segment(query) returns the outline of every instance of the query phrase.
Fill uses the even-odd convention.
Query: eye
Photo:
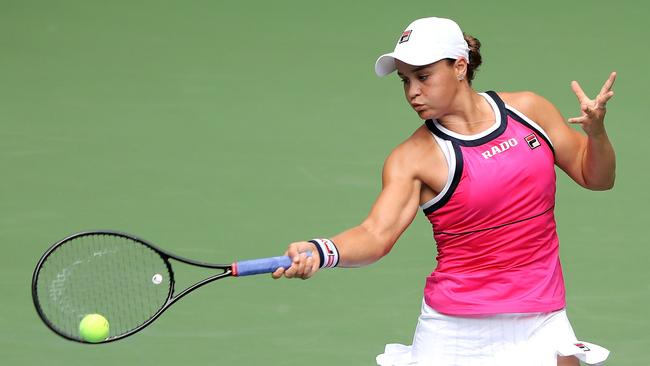
[[[408,79],[406,78],[400,78],[400,79],[403,84],[407,84],[408,83]]]
[[[417,77],[419,81],[426,81],[428,77],[428,75],[418,75]]]

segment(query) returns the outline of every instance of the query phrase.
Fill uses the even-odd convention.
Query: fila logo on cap
[[[542,145],[534,134],[532,134],[525,137],[525,140],[531,149],[534,149]]]
[[[591,351],[590,348],[585,345],[586,344],[580,343],[576,343],[575,346],[579,347],[581,349],[586,352]]]
[[[412,32],[412,30],[405,30],[399,40],[399,44],[403,43],[408,41]]]

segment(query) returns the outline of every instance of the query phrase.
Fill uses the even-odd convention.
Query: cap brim
[[[378,58],[375,64],[375,71],[378,76],[382,77],[387,75],[391,73],[396,70],[395,58],[393,56],[394,53],[390,53],[382,55]]]
[[[434,63],[444,58],[438,54],[428,55],[422,55],[404,54],[396,55],[396,52],[381,55],[377,60],[375,64],[375,71],[378,76],[386,76],[397,69],[395,60],[399,60],[407,64],[415,66],[422,66]]]

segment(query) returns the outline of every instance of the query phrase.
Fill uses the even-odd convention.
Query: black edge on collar
[[[437,136],[445,140],[451,141],[462,146],[466,146],[471,147],[483,145],[493,140],[505,132],[507,125],[507,112],[504,103],[495,91],[487,91],[486,94],[495,102],[500,113],[501,121],[500,126],[489,134],[481,138],[473,140],[466,140],[458,139],[449,135],[448,135],[436,127],[433,120],[426,120],[425,123],[429,130]]]

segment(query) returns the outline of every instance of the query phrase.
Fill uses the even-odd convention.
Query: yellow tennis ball
[[[87,314],[81,321],[79,325],[79,332],[82,339],[88,342],[95,343],[102,342],[108,337],[109,333],[109,324],[107,319],[103,316],[99,314]]]

